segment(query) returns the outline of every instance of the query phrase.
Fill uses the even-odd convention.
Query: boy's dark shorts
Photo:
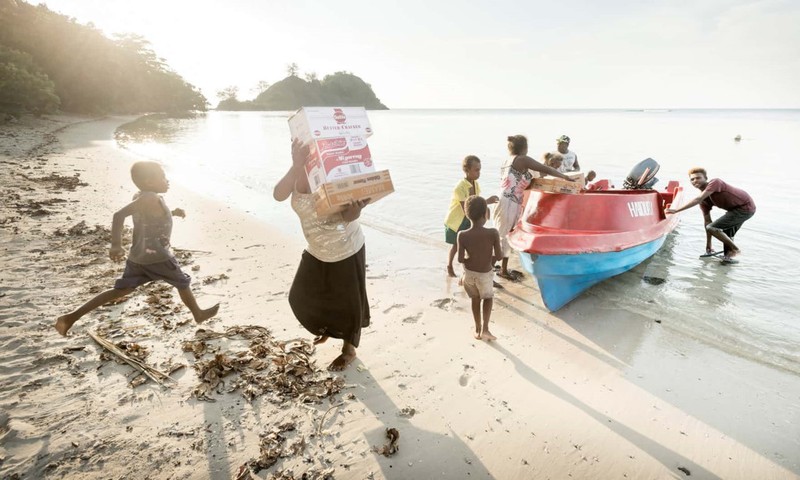
[[[152,281],[162,280],[179,289],[184,289],[190,287],[191,277],[183,272],[175,259],[172,258],[164,261],[152,264],[143,265],[127,260],[123,276],[115,282],[114,287],[116,289],[135,288]]]
[[[727,235],[732,238],[746,220],[750,219],[754,214],[756,212],[747,212],[739,210],[729,210],[725,214],[709,224],[708,224],[706,228],[713,228],[721,230]]]
[[[458,232],[465,230],[470,228],[471,224],[470,220],[465,216],[460,225],[458,231],[454,231],[445,225],[445,242],[451,245],[455,245],[457,241],[457,236]]]

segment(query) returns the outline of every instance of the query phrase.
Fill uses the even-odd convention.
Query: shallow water
[[[565,110],[399,110],[369,112],[374,134],[369,140],[377,169],[390,169],[396,192],[366,209],[362,218],[366,225],[429,244],[443,244],[443,221],[452,190],[462,175],[459,162],[468,153],[482,158],[481,188],[485,196],[497,193],[500,166],[506,158],[505,137],[519,133],[529,136],[530,152],[536,156],[555,147],[554,138],[567,133],[584,170],[593,169],[619,186],[632,165],[649,156],[661,163],[657,188],[663,188],[670,179],[678,179],[687,191],[687,200],[698,193],[688,182],[686,171],[695,165],[707,168],[710,178],[719,177],[753,195],[758,213],[746,223],[735,239],[744,253],[740,266],[722,266],[716,259],[698,259],[706,241],[699,207],[682,213],[680,226],[651,261],[585,292],[612,307],[638,312],[676,330],[730,352],[800,373],[800,326],[797,322],[800,261],[795,243],[800,235],[795,206],[800,200],[790,168],[800,147],[800,110],[687,110],[679,111]],[[288,206],[275,204],[270,191],[290,165],[288,112],[211,112],[197,118],[166,120],[158,138],[127,142],[126,148],[166,164],[170,178],[200,192],[230,202],[293,233],[299,231]],[[664,283],[644,281],[643,277],[664,278]],[[565,308],[581,308],[580,299]],[[721,215],[716,208],[711,217]]]

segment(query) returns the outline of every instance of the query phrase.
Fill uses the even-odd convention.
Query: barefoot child
[[[370,325],[370,312],[366,286],[366,262],[365,239],[358,220],[369,199],[356,201],[340,213],[321,217],[317,215],[314,199],[305,170],[305,165],[308,155],[308,148],[295,139],[292,143],[292,164],[287,172],[274,188],[273,193],[274,199],[280,202],[290,199],[291,206],[299,218],[302,230],[307,242],[307,248],[303,251],[298,269],[289,291],[289,304],[298,321],[311,333],[317,336],[313,344],[321,344],[331,337],[343,340],[341,354],[332,361],[328,368],[332,371],[342,371],[355,360],[362,329]]]
[[[170,250],[170,241],[172,226],[172,215],[185,216],[180,208],[170,212],[160,194],[167,192],[169,185],[164,172],[160,165],[154,162],[136,162],[131,169],[132,182],[141,190],[134,196],[133,202],[114,214],[112,223],[110,257],[113,261],[120,261],[125,257],[121,244],[121,237],[125,218],[133,216],[133,239],[123,276],[115,282],[114,288],[100,293],[76,310],[58,318],[55,324],[56,331],[65,336],[74,323],[84,315],[101,306],[133,292],[137,287],[154,280],[163,280],[177,288],[182,301],[190,310],[196,322],[201,322],[217,314],[219,303],[208,309],[200,309],[190,289],[190,277],[182,271]]]
[[[462,169],[465,174],[465,178],[460,181],[456,186],[453,193],[445,222],[445,242],[451,245],[448,255],[447,273],[451,277],[457,277],[453,268],[453,262],[456,252],[456,237],[459,232],[470,227],[470,223],[465,215],[464,204],[465,200],[471,195],[480,195],[480,188],[477,181],[480,176],[481,168],[481,161],[477,156],[471,155],[467,155],[462,162]],[[498,202],[498,196],[491,196],[486,202],[490,204]]]
[[[487,201],[479,196],[470,196],[465,203],[466,214],[471,223],[471,227],[459,233],[457,237],[458,255],[458,262],[464,264],[464,272],[462,280],[463,286],[471,301],[472,310],[475,323],[475,339],[496,340],[489,330],[489,324],[493,301],[493,263],[503,258],[499,234],[496,229],[483,227],[488,217]]]

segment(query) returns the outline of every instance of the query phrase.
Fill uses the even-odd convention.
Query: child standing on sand
[[[458,233],[457,239],[458,261],[464,265],[464,273],[462,279],[463,288],[471,299],[471,304],[475,325],[475,338],[491,341],[496,339],[489,330],[489,324],[493,301],[493,263],[503,258],[499,234],[496,229],[483,227],[488,218],[487,201],[479,196],[471,196],[466,199],[465,210],[471,224],[470,228]]]
[[[101,306],[133,292],[137,287],[154,280],[162,280],[176,287],[183,302],[190,310],[198,323],[216,315],[219,304],[207,309],[200,309],[190,289],[190,276],[183,272],[170,250],[170,242],[172,227],[172,215],[184,216],[182,209],[169,210],[160,194],[166,193],[169,188],[169,183],[161,166],[157,162],[135,162],[131,169],[132,181],[139,189],[132,202],[114,214],[112,223],[110,257],[114,262],[124,259],[124,251],[121,245],[122,231],[125,219],[129,216],[133,216],[133,239],[123,276],[115,282],[114,288],[100,293],[75,311],[59,317],[55,324],[56,330],[62,335],[66,335],[72,325],[84,315]]]
[[[467,155],[462,162],[462,168],[466,177],[460,181],[454,189],[445,223],[445,242],[451,245],[448,255],[447,271],[449,276],[456,277],[453,267],[453,262],[456,252],[456,239],[458,232],[469,228],[470,223],[465,214],[464,203],[467,198],[472,195],[480,195],[480,188],[477,181],[480,176],[481,168],[481,161],[477,156]],[[497,195],[488,198],[485,203],[492,204],[498,201]]]

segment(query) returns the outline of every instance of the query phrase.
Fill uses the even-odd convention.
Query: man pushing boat
[[[690,183],[702,192],[699,196],[677,209],[670,208],[666,210],[667,215],[677,213],[699,205],[703,214],[705,228],[707,236],[706,251],[706,256],[715,255],[711,243],[712,236],[724,244],[722,263],[727,264],[739,263],[736,258],[741,252],[732,239],[743,223],[755,214],[756,206],[751,196],[741,189],[732,186],[717,178],[708,181],[706,169],[700,168],[693,168],[688,171]],[[716,220],[712,221],[710,211],[714,206],[726,210],[725,214]]]

